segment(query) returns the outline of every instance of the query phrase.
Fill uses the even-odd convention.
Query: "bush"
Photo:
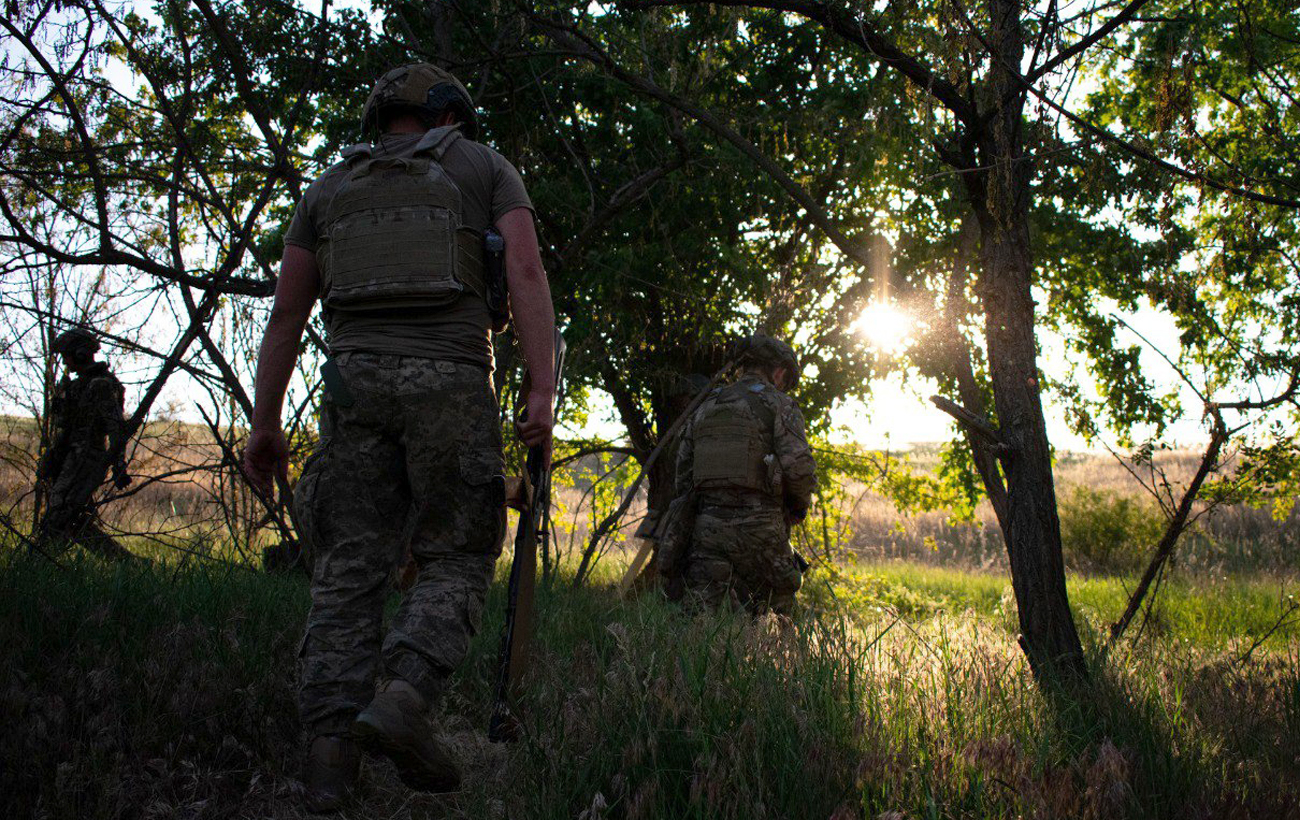
[[[1095,573],[1127,573],[1139,570],[1165,528],[1165,519],[1153,505],[1137,497],[1080,485],[1072,487],[1060,500],[1059,509],[1064,555],[1067,566],[1073,570]]]

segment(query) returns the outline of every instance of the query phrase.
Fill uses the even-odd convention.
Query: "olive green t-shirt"
[[[328,344],[332,354],[353,351],[418,356],[492,367],[491,316],[483,299],[467,289],[458,300],[447,306],[325,311],[324,316]],[[462,225],[482,232],[506,213],[520,207],[533,208],[518,171],[501,154],[486,146],[462,137],[449,144],[441,165],[462,193]],[[341,161],[328,169],[310,185],[297,206],[284,240],[286,245],[295,245],[316,253],[327,232],[326,220],[330,202],[347,176],[347,165]],[[410,156],[423,134],[381,135],[374,145],[374,156]]]

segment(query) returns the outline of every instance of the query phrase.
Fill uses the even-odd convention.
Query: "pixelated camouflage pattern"
[[[327,396],[322,414],[322,437],[296,488],[294,502],[303,541],[312,552],[312,604],[301,651],[302,666],[299,704],[303,721],[314,734],[344,732],[373,695],[376,677],[399,677],[414,685],[430,702],[438,697],[446,680],[463,659],[477,625],[505,528],[504,487],[499,412],[485,367],[414,357],[358,353],[339,356],[340,372],[353,401],[345,407]],[[383,605],[394,570],[405,557],[407,543],[418,568],[417,580],[404,596],[386,634],[382,634]]]
[[[64,376],[56,387],[50,407],[51,442],[38,465],[38,478],[47,490],[46,504],[39,529],[42,539],[79,543],[96,551],[119,549],[97,525],[93,508],[94,493],[103,485],[110,468],[109,453],[110,440],[121,432],[123,425],[124,388],[105,363],[97,362],[76,376]]]
[[[678,543],[676,561],[680,564],[689,599],[697,605],[717,607],[726,601],[755,613],[769,611],[788,612],[802,580],[789,543],[789,525],[805,517],[816,482],[816,464],[806,437],[804,420],[795,402],[759,374],[749,373],[720,390],[748,391],[758,396],[772,410],[773,426],[766,444],[771,453],[766,493],[743,489],[694,489],[694,417],[684,429],[678,458],[675,485],[677,498],[690,496],[695,514],[689,529],[689,543]],[[684,532],[678,541],[686,541]]]

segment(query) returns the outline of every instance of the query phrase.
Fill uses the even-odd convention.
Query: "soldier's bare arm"
[[[263,492],[269,492],[274,476],[286,477],[288,448],[281,426],[281,416],[284,396],[296,362],[303,331],[315,303],[319,288],[319,272],[315,256],[310,250],[294,245],[286,245],[273,306],[260,349],[256,371],[253,428],[244,452],[244,465],[248,476]]]
[[[541,259],[531,210],[521,207],[507,212],[497,220],[496,226],[505,240],[506,254],[506,270],[512,318],[528,368],[532,388],[527,399],[527,420],[517,426],[520,439],[529,446],[545,444],[549,447],[555,392],[555,379],[553,369],[555,319],[548,283]]]

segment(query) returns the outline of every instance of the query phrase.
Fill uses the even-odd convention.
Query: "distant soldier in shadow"
[[[61,549],[72,542],[100,555],[116,559],[130,558],[132,554],[100,528],[93,505],[94,494],[103,484],[111,466],[115,485],[121,488],[131,483],[122,458],[110,465],[110,445],[123,431],[124,388],[105,363],[94,358],[100,346],[94,334],[76,327],[57,336],[50,349],[61,357],[67,371],[56,387],[50,409],[51,441],[38,466],[37,479],[46,491],[47,503],[36,530],[38,543]]]
[[[794,352],[785,342],[758,334],[737,342],[737,358],[742,372],[735,382],[715,389],[694,413],[682,435],[676,470],[676,492],[658,557],[659,570],[667,581],[683,585],[686,603],[693,608],[717,608],[727,604],[754,614],[790,614],[807,565],[794,553],[789,542],[790,527],[805,518],[815,483],[815,462],[806,438],[804,420],[795,402],[785,394],[798,380],[800,369]]]

